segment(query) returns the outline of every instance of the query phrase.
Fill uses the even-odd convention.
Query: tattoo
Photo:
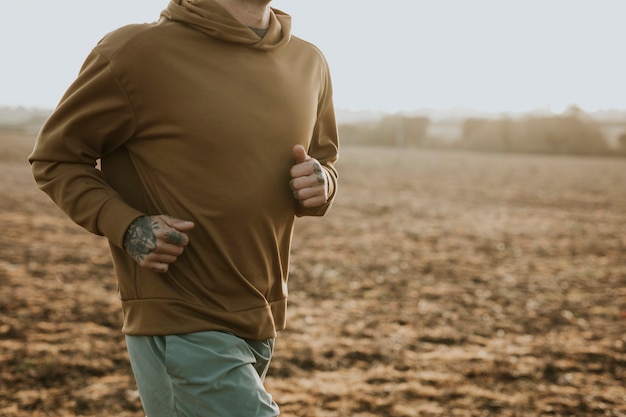
[[[316,174],[317,182],[320,184],[324,184],[326,179],[321,165],[318,161],[314,161],[313,166],[314,173]]]
[[[168,243],[173,244],[177,246],[183,246],[185,242],[184,235],[176,231],[170,231],[165,234],[165,241]]]
[[[156,247],[157,241],[154,231],[159,228],[158,222],[154,221],[149,216],[145,216],[139,218],[132,222],[125,234],[123,244],[125,250],[130,255],[138,262],[142,261],[144,257],[152,253]]]

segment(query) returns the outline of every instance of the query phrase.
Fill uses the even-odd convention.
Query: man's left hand
[[[328,201],[328,180],[326,171],[316,159],[310,157],[302,145],[297,145],[293,148],[293,152],[296,163],[290,170],[291,177],[290,186],[294,196],[300,203],[304,207],[310,208],[323,206]]]

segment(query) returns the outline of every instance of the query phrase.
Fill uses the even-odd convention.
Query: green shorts
[[[183,335],[161,336],[125,336],[131,363],[144,409],[148,417],[274,417],[280,414],[278,406],[264,387],[263,382],[268,369],[274,346],[274,339],[259,341],[245,340],[228,333],[210,331]]]

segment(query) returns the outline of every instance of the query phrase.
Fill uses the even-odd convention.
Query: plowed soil
[[[286,416],[318,417],[509,416],[626,416],[626,159],[558,157],[344,147],[340,160],[341,191],[328,217],[298,219],[291,268],[288,330],[281,333],[267,385]],[[116,284],[106,242],[73,224],[34,185],[26,159],[33,143],[32,135],[4,134],[0,137],[0,210],[3,230],[0,236],[0,417],[55,416],[143,416],[124,347]]]

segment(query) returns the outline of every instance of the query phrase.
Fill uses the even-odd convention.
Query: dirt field
[[[290,285],[289,329],[281,334],[267,386],[287,416],[317,417],[510,416],[626,416],[626,159],[605,159],[529,156],[357,148],[342,149],[340,195],[330,215],[323,219],[300,219],[297,224]],[[3,228],[0,246],[0,416],[143,416],[120,333],[121,316],[112,269],[104,239],[92,236],[70,222],[34,186],[25,159],[32,145],[32,137],[6,134],[0,138],[0,210]]]

